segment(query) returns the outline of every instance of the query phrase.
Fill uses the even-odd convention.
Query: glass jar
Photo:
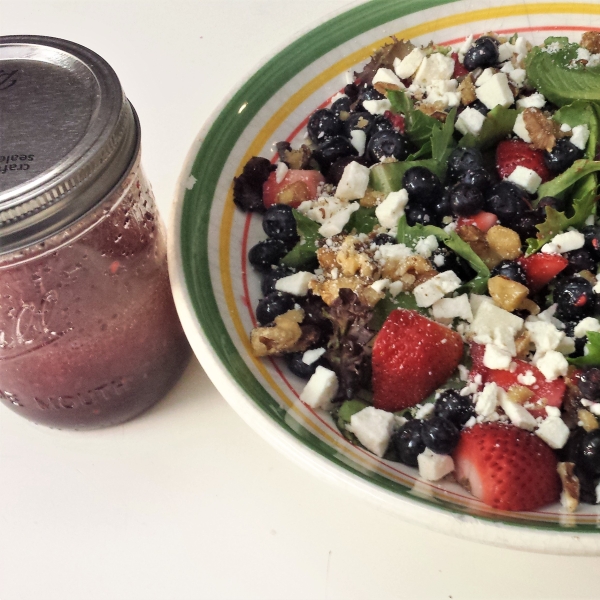
[[[165,235],[150,187],[140,167],[139,122],[112,69],[101,58],[81,46],[60,40],[27,36],[0,37],[0,400],[31,421],[55,427],[80,429],[104,427],[130,420],[158,401],[180,377],[191,353],[175,310],[168,277]]]

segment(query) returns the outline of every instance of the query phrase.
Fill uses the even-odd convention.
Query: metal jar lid
[[[41,240],[65,228],[98,204],[128,171],[137,154],[140,136],[137,116],[124,94],[115,72],[102,58],[85,47],[64,40],[40,36],[0,36],[0,254],[16,250]]]

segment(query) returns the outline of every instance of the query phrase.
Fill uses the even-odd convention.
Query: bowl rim
[[[291,460],[321,478],[351,492],[387,512],[436,531],[471,540],[499,546],[545,553],[583,555],[600,554],[600,532],[589,529],[568,529],[541,528],[526,522],[495,521],[489,518],[461,513],[403,496],[360,477],[338,465],[311,448],[292,435],[255,403],[217,357],[193,304],[184,269],[182,235],[182,217],[190,176],[198,154],[217,119],[231,103],[234,96],[243,89],[250,78],[291,46],[319,27],[361,8],[369,0],[360,0],[350,5],[332,12],[327,20],[298,33],[289,41],[267,55],[241,79],[208,117],[189,149],[176,185],[175,196],[169,215],[167,245],[171,283],[177,310],[185,332],[195,353],[213,384],[237,413],[263,438]],[[417,6],[415,10],[408,10],[406,14],[445,4],[459,3],[463,0],[410,0],[405,4]],[[390,5],[394,0],[371,0],[371,4]],[[546,3],[559,6],[566,4],[561,2]],[[568,3],[574,5],[587,6],[582,3]]]

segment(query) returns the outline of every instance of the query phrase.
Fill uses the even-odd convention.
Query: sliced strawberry
[[[452,53],[451,56],[455,63],[452,78],[456,79],[456,78],[465,76],[469,74],[469,70],[464,67],[464,65],[459,62],[457,53]]]
[[[494,382],[504,390],[509,390],[511,386],[516,385],[527,387],[534,393],[530,402],[535,403],[539,402],[539,408],[529,410],[535,416],[545,416],[545,406],[561,407],[566,387],[564,379],[560,378],[548,382],[543,374],[532,364],[516,358],[512,361],[517,365],[515,371],[488,369],[483,363],[485,346],[478,344],[471,344],[472,365],[471,378],[478,374],[482,376],[482,383]],[[536,382],[530,385],[525,385],[518,380],[519,375],[525,376],[529,371],[535,377]]]
[[[546,285],[568,265],[568,260],[562,256],[557,254],[551,254],[537,253],[530,256],[517,259],[518,264],[524,269],[527,280],[528,286],[532,292],[537,292]]]
[[[415,405],[424,399],[449,378],[457,367],[463,354],[463,343],[460,335],[444,326],[429,319],[412,310],[396,309],[388,316],[375,340],[372,356],[372,378],[374,407],[394,412]]]
[[[388,119],[392,123],[393,127],[401,133],[404,134],[405,128],[405,119],[403,115],[395,114],[390,111],[384,111],[384,117]]]
[[[560,482],[557,472],[557,459],[550,447],[534,434],[514,426],[497,423],[483,423],[464,430],[453,456],[456,480],[484,503],[497,509],[511,511],[523,511],[534,510],[558,500],[560,492]]]
[[[272,172],[263,186],[263,201],[266,208],[277,203],[285,203],[295,208],[305,200],[311,200],[317,198],[319,186],[325,182],[323,175],[319,171],[313,170],[301,170],[289,169],[280,183],[278,183],[276,177],[276,172]]]
[[[457,223],[457,230],[466,225],[473,225],[483,232],[487,232],[492,227],[497,224],[498,220],[497,216],[492,213],[481,211],[475,215],[468,217],[459,217]]]
[[[536,172],[541,178],[543,182],[547,181],[553,177],[545,164],[543,152],[532,148],[526,142],[519,140],[506,140],[500,142],[497,147],[496,154],[496,165],[498,173],[503,179],[507,177],[514,171],[517,166],[523,166]]]

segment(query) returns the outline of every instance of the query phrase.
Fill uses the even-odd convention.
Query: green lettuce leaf
[[[462,137],[459,143],[460,147],[476,147],[485,150],[494,146],[500,141],[506,138],[512,131],[518,112],[514,109],[505,108],[499,105],[489,112],[483,123],[482,128],[478,136],[467,134]]]
[[[412,293],[402,293],[394,297],[388,294],[375,305],[372,318],[369,325],[373,330],[379,331],[387,318],[392,311],[398,308],[402,308],[416,311],[428,317],[427,309],[417,306],[416,301]]]
[[[570,364],[581,367],[592,365],[600,365],[600,333],[591,331],[586,333],[588,340],[585,347],[586,354],[580,357],[567,359]]]
[[[350,232],[355,229],[357,233],[362,233],[369,234],[378,223],[378,220],[375,214],[375,208],[361,207],[353,213],[350,218],[344,229],[345,232]]]
[[[583,125],[587,125],[590,135],[586,147],[585,157],[590,160],[594,160],[599,136],[600,122],[598,116],[600,109],[600,103],[590,102],[579,100],[576,101],[559,109],[553,116],[553,119],[562,124],[566,124],[572,127]]]
[[[414,108],[412,100],[402,91],[388,91],[387,96],[395,113],[403,114],[405,118],[405,133],[409,140],[420,148],[425,144],[429,143],[433,130],[441,127],[441,123],[436,119]]]
[[[305,264],[315,257],[318,246],[317,245],[318,240],[322,238],[318,231],[321,225],[294,209],[293,213],[296,220],[297,230],[301,238],[296,245],[281,261],[285,266],[298,268]]]

